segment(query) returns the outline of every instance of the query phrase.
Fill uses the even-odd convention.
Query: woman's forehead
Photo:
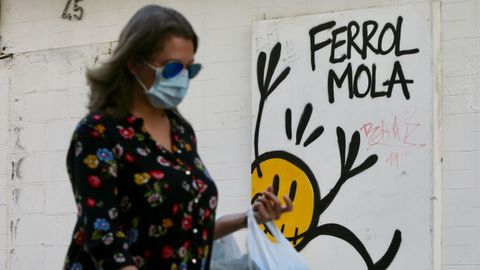
[[[162,62],[166,61],[177,60],[188,63],[193,61],[194,55],[194,47],[192,41],[183,37],[171,36],[165,40],[160,48],[157,52],[153,54],[150,60],[154,62]]]

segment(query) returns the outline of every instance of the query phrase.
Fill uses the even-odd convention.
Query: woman
[[[199,41],[191,26],[183,16],[172,9],[151,5],[140,9],[131,19],[121,33],[116,50],[108,61],[98,68],[87,72],[87,78],[91,88],[89,113],[76,127],[67,158],[67,166],[78,209],[78,219],[65,263],[65,269],[209,269],[212,241],[246,226],[246,213],[230,214],[215,221],[217,189],[197,153],[195,136],[192,128],[176,109],[186,94],[190,81],[201,71],[201,65],[193,61]],[[282,205],[270,188],[252,205],[258,223],[280,218],[281,214],[292,210],[292,203],[288,197],[284,197],[286,204]]]

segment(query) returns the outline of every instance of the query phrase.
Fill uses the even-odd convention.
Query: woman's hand
[[[273,188],[271,187],[264,191],[262,196],[257,199],[252,206],[257,223],[261,224],[269,221],[279,219],[283,213],[292,211],[293,207],[291,199],[287,196],[282,196],[286,204],[282,205],[279,199],[273,193]],[[242,213],[239,213],[226,215],[216,220],[214,231],[214,239],[218,239],[223,237],[240,229],[247,227],[247,211]]]
[[[291,199],[287,196],[283,196],[284,202],[285,200],[286,205],[282,205],[280,201],[277,196],[273,194],[273,189],[271,186],[266,189],[268,190],[263,191],[263,196],[259,197],[254,203],[252,207],[253,209],[256,220],[258,224],[264,223],[268,221],[275,220],[279,219],[283,213],[289,212],[293,210],[293,205]]]
[[[126,266],[124,267],[123,267],[119,270],[137,270],[139,269],[135,266]]]

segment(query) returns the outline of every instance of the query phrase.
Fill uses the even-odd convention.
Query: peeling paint
[[[17,233],[18,229],[18,224],[20,220],[20,218],[16,218],[18,219],[12,220],[10,222],[10,238],[12,242],[16,240]]]
[[[21,181],[22,176],[21,172],[22,172],[21,168],[22,168],[23,161],[25,160],[25,157],[23,157],[19,159],[16,164],[15,170],[16,178],[20,179]]]
[[[15,171],[14,173],[15,169],[14,170],[15,166],[15,162],[12,161],[11,164],[11,180],[13,181],[15,175]]]
[[[18,203],[18,198],[20,193],[20,189],[16,188],[15,187],[12,191],[12,199],[15,205],[16,204]]]
[[[21,180],[22,178],[22,165],[25,159],[25,157],[21,157],[18,161],[12,161],[11,164],[11,180],[13,181],[15,178]]]
[[[109,44],[108,51],[108,55],[112,55],[113,49],[112,50],[113,44],[111,41]]]
[[[26,149],[21,145],[20,138],[20,133],[23,128],[19,127],[14,127],[14,135],[16,139],[15,142],[15,148],[21,151]]]

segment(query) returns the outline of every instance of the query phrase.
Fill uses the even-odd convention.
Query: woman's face
[[[171,36],[165,40],[162,50],[155,53],[149,58],[144,60],[153,66],[158,67],[163,67],[167,63],[171,61],[178,61],[184,64],[184,67],[194,62],[194,46],[191,40],[176,36]],[[147,88],[151,87],[155,80],[155,71],[144,63],[140,62],[135,67],[131,72],[137,75]]]

